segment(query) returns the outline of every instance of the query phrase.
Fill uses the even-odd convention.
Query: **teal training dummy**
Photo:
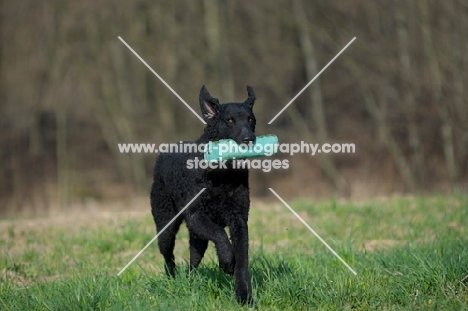
[[[204,154],[204,159],[209,162],[212,161],[219,161],[237,159],[255,158],[256,157],[271,156],[277,153],[279,144],[277,136],[273,135],[265,135],[261,136],[257,136],[255,144],[251,145],[238,145],[234,140],[228,139],[223,139],[218,141],[210,142],[206,147]]]

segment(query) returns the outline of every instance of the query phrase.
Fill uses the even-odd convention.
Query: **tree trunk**
[[[294,14],[298,31],[301,50],[303,55],[307,78],[308,81],[312,80],[314,76],[319,72],[314,47],[309,35],[308,28],[308,21],[305,12],[305,8],[302,0],[294,0],[293,3]],[[316,136],[319,142],[323,143],[327,142],[328,135],[322,95],[320,78],[317,78],[312,85],[310,85],[308,92],[309,100],[312,104],[312,110],[307,117],[314,121],[316,129]]]
[[[55,113],[56,117],[56,145],[57,167],[58,201],[59,206],[62,208],[67,208],[70,202],[69,193],[69,172],[68,149],[67,141],[68,139],[67,114],[67,106],[66,102],[56,103],[56,109]],[[50,31],[55,33],[52,36],[53,46],[50,48],[54,51],[55,59],[51,61],[50,76],[51,74],[50,81],[51,85],[58,85],[63,77],[63,65],[66,61],[65,51],[63,42],[65,37],[64,30],[61,26],[61,22],[60,3],[55,3],[51,6],[53,11],[52,15],[55,22],[56,32],[53,29],[49,28]]]
[[[458,178],[458,172],[457,163],[455,157],[452,122],[449,113],[448,108],[442,97],[442,81],[439,62],[433,42],[433,36],[429,20],[429,10],[427,0],[420,0],[420,13],[422,17],[421,28],[422,28],[423,44],[425,52],[428,62],[433,84],[433,92],[442,126],[441,130],[442,134],[443,147],[448,174],[452,183],[456,182]]]
[[[308,116],[305,118],[300,114],[296,107],[289,107],[287,110],[289,115],[292,120],[295,127],[305,140],[322,144],[328,141],[328,137],[320,80],[321,79],[317,78],[307,92],[312,108]],[[313,44],[310,38],[308,30],[308,21],[305,12],[305,8],[302,0],[293,0],[293,9],[302,53],[306,70],[307,80],[310,81],[318,72],[317,61]],[[318,162],[321,168],[332,183],[339,191],[349,195],[349,186],[345,179],[340,175],[334,163],[332,153],[325,155],[318,155]],[[307,122],[309,118],[314,121],[316,129],[315,133],[308,127]]]
[[[411,158],[418,185],[424,182],[424,160],[421,140],[416,120],[416,102],[415,97],[413,94],[415,79],[412,78],[411,73],[410,45],[408,37],[408,24],[410,20],[404,12],[406,8],[401,6],[396,6],[395,13],[396,26],[397,30],[398,46],[400,69],[401,89],[403,94],[403,98],[406,115],[408,131],[409,143]]]
[[[460,172],[459,176],[468,171],[468,108],[465,91],[466,79],[466,73],[468,69],[468,58],[465,56],[468,55],[468,44],[465,39],[465,35],[468,30],[467,24],[462,7],[465,5],[463,0],[453,1],[445,3],[448,7],[451,16],[453,16],[451,29],[455,30],[452,37],[453,47],[451,49],[452,55],[452,68],[454,83],[453,82],[454,95],[453,104],[458,126],[454,129],[454,133],[458,134],[458,141],[457,145],[458,153],[456,159],[460,166]],[[464,169],[461,165],[465,165]]]
[[[217,79],[219,82],[220,92],[222,101],[234,100],[234,89],[232,76],[230,66],[228,43],[227,22],[228,15],[226,5],[227,5],[226,0],[204,0],[204,9],[205,29],[206,37],[208,42],[209,60],[214,64],[216,69]]]

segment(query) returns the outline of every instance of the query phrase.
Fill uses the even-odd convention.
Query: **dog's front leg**
[[[216,248],[219,261],[219,265],[223,270],[225,272],[232,275],[234,271],[235,260],[231,244],[224,228],[215,223],[205,215],[199,212],[196,212],[186,220],[189,230],[203,240],[210,240],[214,242]]]
[[[230,226],[231,238],[236,262],[234,271],[235,279],[236,299],[237,297],[238,302],[244,304],[253,302],[250,279],[248,269],[248,228],[247,223],[244,219],[236,218]]]

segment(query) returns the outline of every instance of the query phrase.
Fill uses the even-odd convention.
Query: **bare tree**
[[[290,108],[289,114],[293,122],[297,126],[301,133],[306,135],[309,141],[315,141],[322,144],[328,141],[327,129],[321,87],[320,78],[317,78],[306,93],[309,95],[309,101],[312,105],[311,114],[310,118],[314,120],[315,134],[307,126],[304,116],[302,116],[296,111],[297,107]],[[302,0],[293,0],[293,10],[296,22],[300,45],[306,70],[306,76],[308,81],[312,80],[314,76],[318,73],[317,59],[314,47],[309,34],[309,23],[305,12],[306,10]],[[332,155],[319,156],[319,165],[337,189],[345,193],[349,194],[349,187],[346,181],[340,175],[336,168]]]
[[[465,164],[465,172],[468,171],[468,107],[466,97],[465,87],[467,79],[466,73],[468,69],[468,60],[466,56],[468,52],[468,44],[465,39],[466,33],[468,30],[468,23],[465,21],[463,8],[466,7],[466,2],[461,1],[451,1],[445,3],[450,16],[452,16],[448,30],[451,34],[450,39],[452,45],[450,49],[451,55],[447,55],[451,60],[451,70],[453,73],[453,113],[455,122],[454,127],[454,136],[458,136],[458,142],[456,145],[458,148],[458,155],[456,158],[460,166]],[[459,166],[459,172],[463,173],[463,168]]]
[[[429,19],[430,17],[428,0],[422,0],[418,2],[419,4],[419,9],[421,17],[421,27],[423,39],[423,43],[425,54],[427,58],[429,70],[432,78],[432,87],[435,101],[437,106],[442,128],[441,129],[443,143],[443,147],[445,158],[445,162],[450,179],[454,183],[458,178],[458,172],[457,162],[455,157],[454,146],[453,131],[452,122],[447,105],[443,99],[442,88],[443,83],[440,69],[439,60],[434,42],[434,38]]]
[[[210,59],[215,68],[220,85],[221,98],[229,99],[230,98],[234,98],[234,86],[230,66],[229,51],[228,47],[229,45],[227,29],[227,22],[228,18],[227,9],[227,0],[204,0],[204,9],[205,31],[208,44]]]
[[[400,66],[401,90],[406,114],[408,131],[409,143],[411,158],[418,184],[424,181],[424,160],[421,139],[416,119],[416,100],[414,94],[418,79],[413,76],[414,69],[411,68],[411,56],[409,36],[409,23],[413,21],[409,16],[414,14],[413,9],[412,2],[398,5],[395,9],[395,15],[398,44],[398,57]]]
[[[367,82],[363,71],[351,58],[344,56],[345,63],[358,82],[364,101],[366,108],[372,117],[376,125],[380,135],[383,141],[391,155],[404,181],[410,190],[414,191],[416,188],[416,183],[411,169],[405,157],[391,131],[387,122],[384,112],[385,111],[382,106],[385,104],[384,94],[386,85],[381,86],[381,89],[377,91],[377,95],[373,93]]]

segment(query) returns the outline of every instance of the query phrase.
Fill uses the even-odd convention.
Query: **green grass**
[[[468,274],[468,196],[458,194],[451,196],[408,198],[398,198],[362,203],[341,203],[333,199],[316,203],[305,201],[294,201],[291,205],[359,274],[354,276],[284,207],[276,203],[270,204],[258,203],[253,205],[249,222],[251,245],[250,267],[256,309],[266,310],[468,310],[468,278],[464,279]],[[245,310],[235,301],[232,277],[225,275],[217,266],[213,247],[210,247],[200,268],[190,275],[186,273],[188,254],[187,230],[181,230],[176,245],[176,258],[179,264],[178,276],[174,279],[167,278],[162,271],[163,263],[155,244],[149,247],[119,278],[116,274],[154,235],[154,226],[146,206],[137,212],[120,211],[111,213],[70,216],[71,222],[57,222],[53,217],[25,219],[7,219],[0,221],[0,245],[2,254],[0,258],[0,310]]]

